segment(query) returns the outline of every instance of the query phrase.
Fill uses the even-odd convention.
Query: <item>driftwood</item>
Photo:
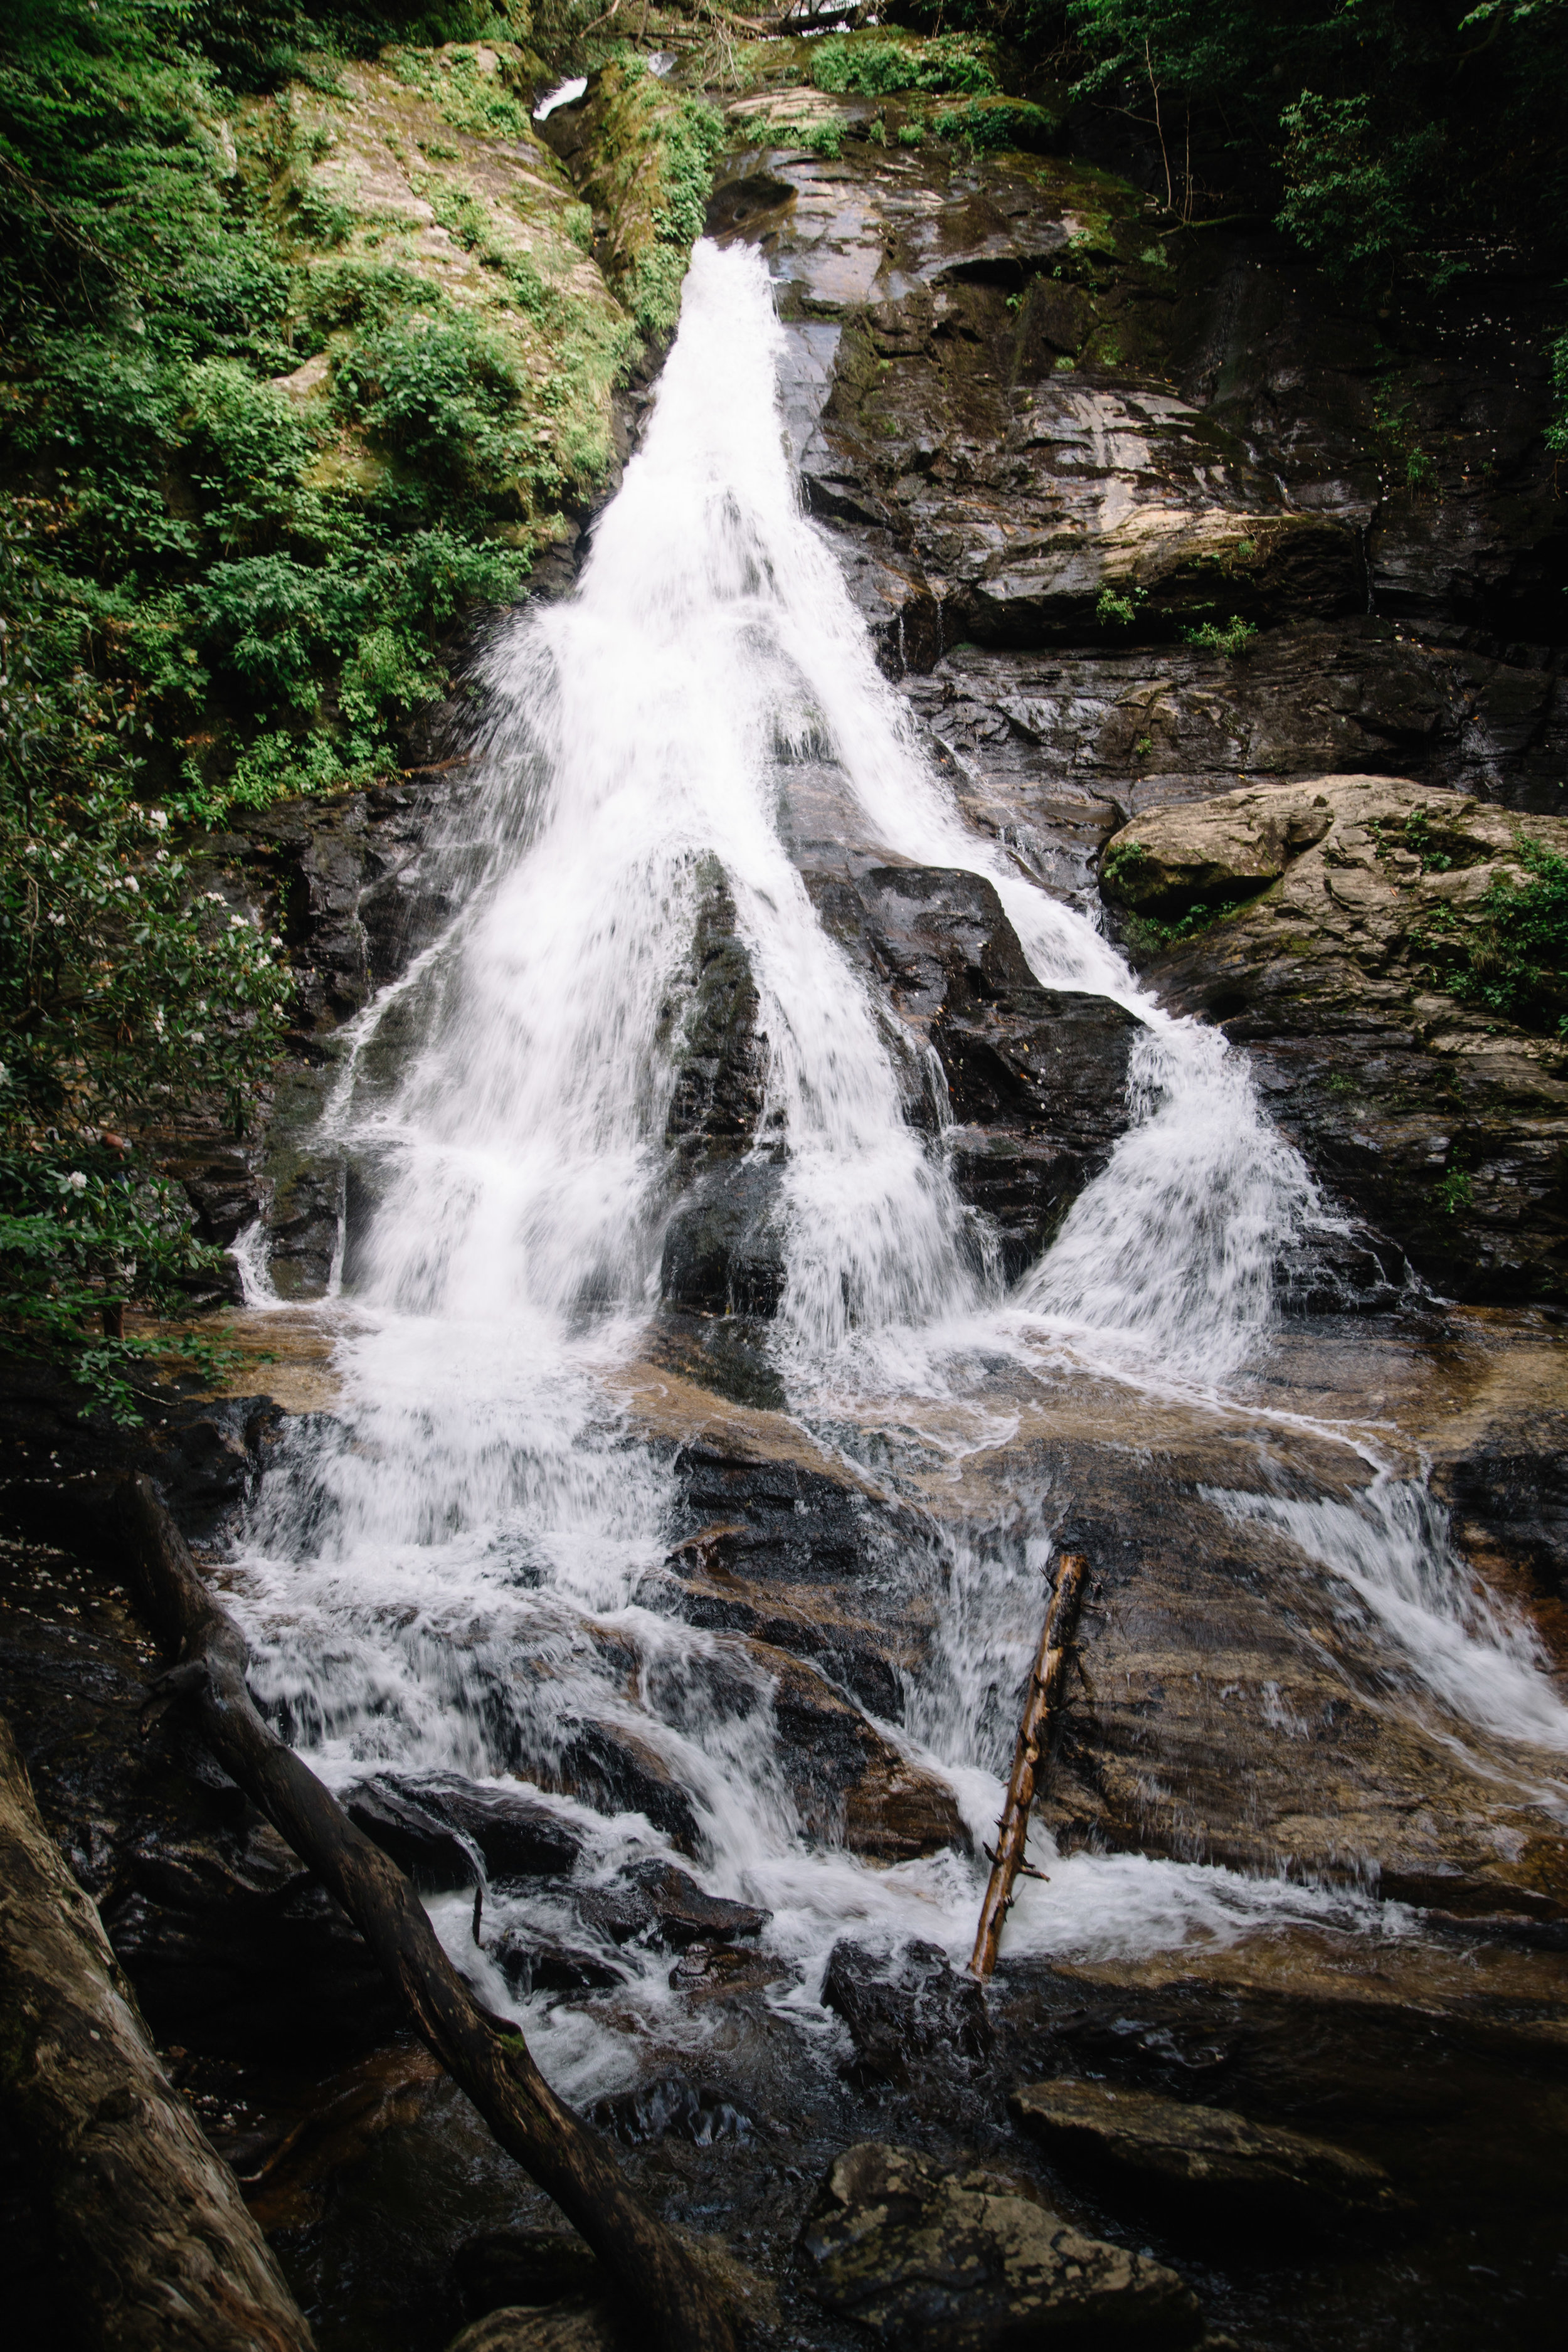
[[[311,2352],[312,2336],[229,2172],[165,2077],[93,1906],[73,1878],[45,1829],[11,1731],[0,1721],[0,2088],[60,2257],[61,2281],[84,2339],[125,2352]]]
[[[472,2101],[497,2139],[553,2199],[636,2305],[650,2342],[673,2352],[735,2352],[736,2337],[724,2294],[708,2266],[637,2199],[605,2143],[557,2098],[535,2066],[518,2027],[482,2010],[445,1953],[409,1880],[350,1820],[326,1788],[262,1720],[246,1686],[247,1646],[240,1630],[212,1597],[170,1515],[148,1479],[137,1476],[122,1488],[122,1508],[148,1621],[177,1662],[160,1687],[169,1696],[188,1697],[213,1755],[349,1914],[406,2008],[415,2031]]]
[[[1084,1556],[1066,1553],[1061,1559],[1026,1696],[1005,1803],[997,1825],[998,1834],[970,1969],[982,1982],[989,1979],[995,1966],[999,1939],[1025,1856],[1029,1818],[1042,1756],[1047,1756],[1057,1727],[1087,1569]]]

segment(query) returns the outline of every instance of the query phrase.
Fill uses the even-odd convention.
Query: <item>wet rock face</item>
[[[1176,2273],[1153,2261],[1078,2232],[1021,2185],[981,2171],[949,2173],[908,2149],[869,2143],[851,2148],[835,2163],[801,2239],[801,2254],[816,2296],[831,2309],[911,2352],[985,2352],[1029,2340],[1081,2335],[1098,2343],[1177,2347],[1194,2341],[1202,2328],[1195,2300]]]
[[[1225,2110],[1095,2083],[1061,2079],[1020,2087],[1009,2102],[1016,2121],[1060,2163],[1106,2167],[1144,2181],[1149,2188],[1205,2205],[1216,2223],[1235,2213],[1310,2221],[1392,2211],[1397,2202],[1384,2170],[1368,2159],[1307,2135],[1259,2125]]]
[[[1558,1039],[1522,1031],[1485,1007],[1464,1004],[1437,985],[1454,942],[1479,935],[1493,884],[1527,884],[1516,821],[1503,812],[1404,780],[1332,775],[1148,813],[1117,835],[1104,855],[1104,890],[1125,907],[1170,919],[1194,907],[1237,910],[1145,959],[1145,974],[1173,1009],[1205,1013],[1248,1045],[1266,1101],[1336,1192],[1398,1241],[1418,1270],[1461,1297],[1560,1297],[1568,1287],[1568,1056]],[[1568,822],[1534,817],[1528,834],[1557,856],[1568,847]]]
[[[954,1130],[948,1136],[953,1177],[961,1197],[981,1214],[1009,1279],[1039,1256],[1073,1199],[1104,1166],[1126,1126],[1127,1063],[1141,1024],[1120,1006],[1094,995],[1046,989],[1036,980],[993,884],[981,876],[943,868],[873,864],[848,875],[820,872],[809,877],[814,897],[826,926],[864,957],[907,1029],[932,1051],[940,1063]]]

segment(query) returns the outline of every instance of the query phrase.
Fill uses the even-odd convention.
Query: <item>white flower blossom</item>
[[[78,1171],[69,1173],[65,1180],[66,1184],[71,1192],[79,1196],[85,1192],[89,1180],[84,1172]]]

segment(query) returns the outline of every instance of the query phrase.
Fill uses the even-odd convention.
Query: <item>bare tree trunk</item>
[[[327,1790],[258,1716],[245,1683],[247,1651],[242,1633],[209,1593],[174,1523],[149,1480],[137,1476],[122,1488],[122,1505],[148,1621],[178,1660],[166,1686],[190,1697],[212,1753],[346,1910],[406,2006],[415,2030],[478,2108],[498,2140],[555,2200],[644,2315],[650,2341],[672,2352],[735,2352],[736,2336],[724,2297],[706,2265],[636,2196],[605,2143],[554,2095],[531,2060],[520,2029],[482,2011],[447,1958],[409,1880],[352,1822]]]
[[[1024,1867],[1029,1818],[1042,1755],[1047,1755],[1059,1717],[1062,1696],[1088,1565],[1081,1554],[1062,1556],[1027,1692],[1006,1800],[998,1824],[998,1837],[970,1969],[984,1982],[994,1969],[999,1941],[1019,1870]]]
[[[88,2340],[120,2352],[312,2352],[312,2336],[229,2172],[165,2078],[93,1905],[69,1873],[40,1819],[22,1759],[8,1727],[0,1720],[0,2090],[33,2173],[38,2203],[51,2214],[66,2285]]]

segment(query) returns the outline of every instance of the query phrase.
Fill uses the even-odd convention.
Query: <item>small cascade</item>
[[[1066,1358],[1119,1380],[1215,1397],[1270,1323],[1273,1264],[1291,1238],[1330,1222],[1301,1160],[1263,1118],[1244,1064],[1217,1032],[1163,1014],[1102,936],[961,822],[876,663],[829,547],[802,513],[777,412],[778,327],[761,256],[700,244],[649,428],[569,601],[521,618],[494,649],[462,908],[444,940],[357,1024],[326,1122],[374,1206],[352,1243],[342,1412],[295,1432],[250,1520],[239,1580],[261,1696],[340,1786],[380,1767],[568,1781],[562,1761],[591,1730],[600,1753],[627,1757],[620,1811],[560,1800],[584,1839],[584,1872],[610,1877],[632,1854],[694,1855],[713,1890],[770,1910],[772,1949],[798,1967],[807,2006],[840,1928],[967,1948],[984,1864],[952,1851],[873,1870],[817,1832],[781,1772],[769,1674],[659,1605],[675,1480],[668,1454],[636,1438],[613,1386],[658,1304],[661,1241],[685,1178],[668,1135],[704,877],[721,870],[754,978],[768,1064],[752,1160],[775,1171],[784,1286],[773,1347],[796,1417],[868,1465],[889,1505],[916,1492],[899,1445],[929,1461],[921,1400],[990,1413],[979,1362],[1046,1381]],[[909,1119],[909,1053],[864,976],[824,924],[787,848],[780,803],[792,763],[829,764],[882,855],[985,877],[1044,986],[1110,997],[1139,1018],[1129,1132],[1011,1297],[973,1248],[942,1143]],[[1458,1599],[1464,1574],[1425,1495],[1380,1487],[1354,1504],[1238,1501],[1360,1592],[1451,1708],[1497,1731],[1556,1746],[1567,1717],[1512,1622]],[[931,1535],[932,1662],[887,1741],[952,1788],[977,1840],[989,1830],[1051,1538],[1024,1500],[1014,1526]],[[1136,1857],[1076,1856],[1018,1907],[1019,1949],[1130,1950],[1310,1915],[1366,1925],[1364,1898]],[[615,2075],[605,2042],[559,2021],[543,2054],[580,2087]],[[639,1999],[669,2005],[658,1969],[626,1958]],[[468,1913],[458,1900],[437,1915],[458,1948]]]

